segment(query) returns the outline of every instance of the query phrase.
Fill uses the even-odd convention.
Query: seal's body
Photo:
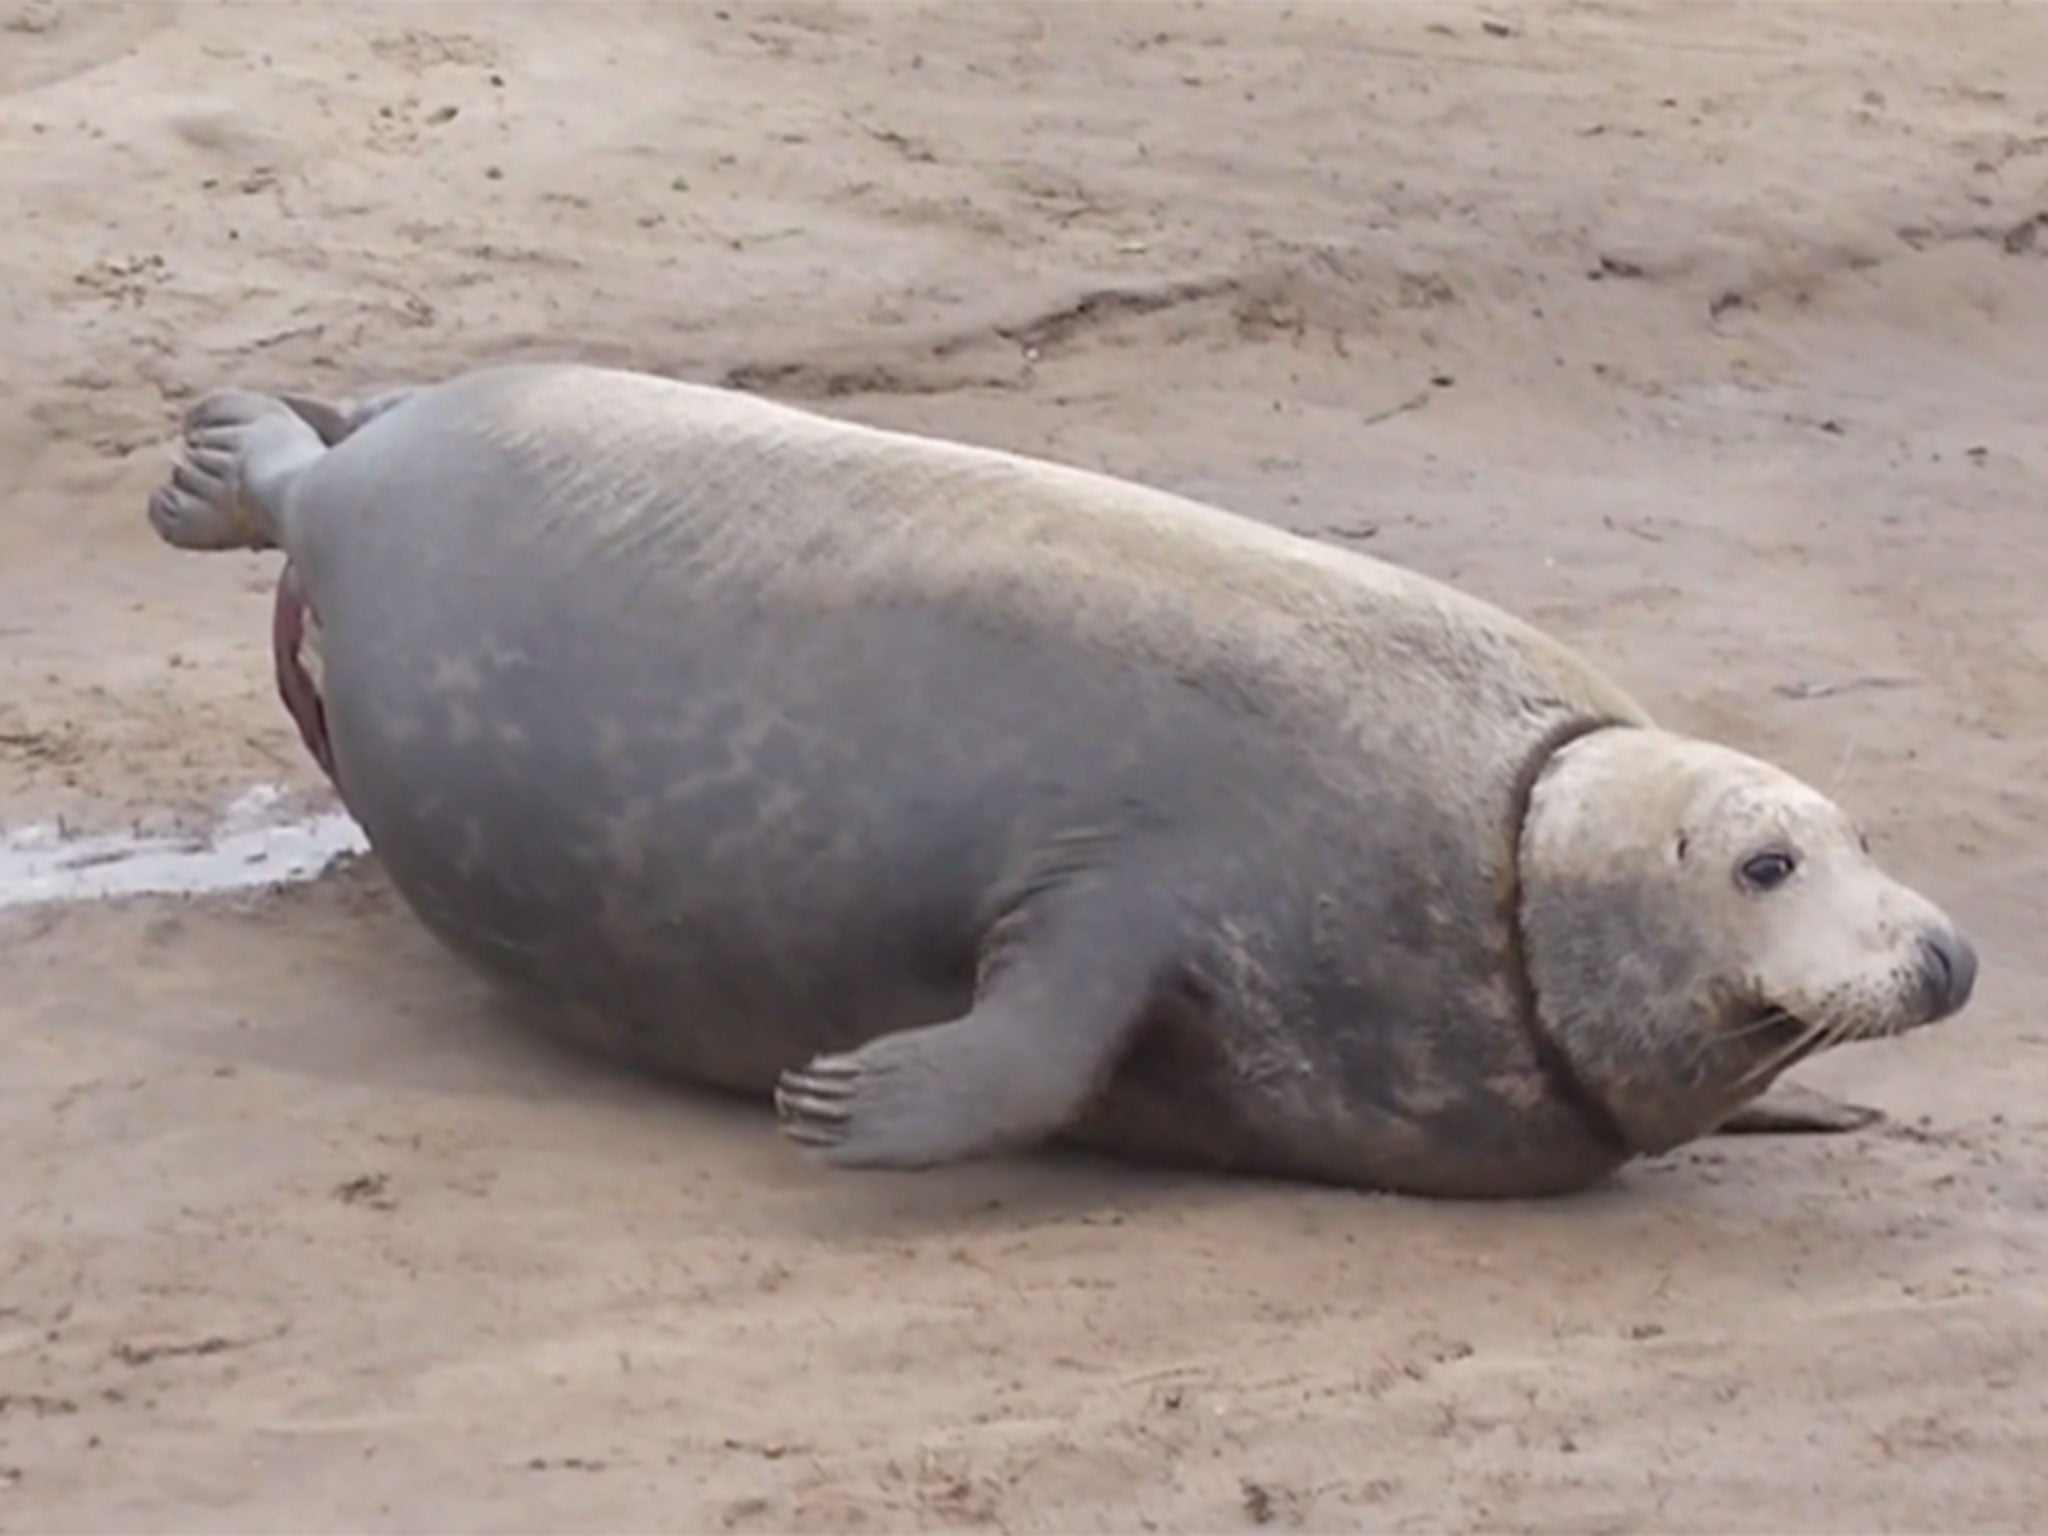
[[[160,533],[186,547],[281,545],[289,559],[276,630],[285,698],[399,891],[442,940],[633,1063],[731,1089],[776,1093],[791,1136],[843,1165],[926,1166],[1062,1133],[1120,1155],[1446,1195],[1533,1194],[1582,1187],[1629,1157],[1711,1131],[1827,1030],[1776,999],[1729,995],[1674,1043],[1531,987],[1578,988],[1587,918],[1570,917],[1547,965],[1531,966],[1525,930],[1553,891],[1527,864],[1531,807],[1574,746],[1618,732],[1665,740],[1635,703],[1552,639],[1487,604],[1404,570],[1147,488],[992,451],[865,428],[729,392],[605,370],[539,365],[492,369],[396,396],[354,417],[314,402],[212,395],[188,421],[188,457],[151,506]],[[1937,911],[1885,882],[1892,948],[1913,958],[1871,1017],[1901,1029],[1960,1007],[1974,960]],[[1643,1034],[1643,1042],[1575,1050],[1572,1028]],[[302,652],[317,625],[318,686]]]

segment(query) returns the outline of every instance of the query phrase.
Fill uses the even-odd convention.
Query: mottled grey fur
[[[1731,957],[1686,954],[1628,1000],[1657,1014],[1625,1028],[1690,1048],[1676,1077],[1605,1050],[1617,1021],[1552,992],[1597,989],[1600,943],[1657,942],[1619,927],[1635,902],[1598,867],[1556,882],[1522,858],[1524,804],[1562,741],[1583,733],[1654,732],[1642,710],[1568,651],[1519,620],[1416,574],[1149,489],[1001,453],[863,428],[732,393],[589,367],[494,368],[349,408],[228,391],[189,415],[184,460],[151,502],[151,522],[176,546],[284,548],[319,618],[324,702],[339,789],[402,895],[442,940],[629,1062],[733,1089],[776,1094],[789,1135],[840,1165],[920,1167],[1063,1135],[1124,1156],[1452,1196],[1540,1194],[1585,1186],[1630,1156],[1713,1130],[1775,1076],[1732,1087],[1759,1059],[1738,1026],[1773,1000],[1738,995],[1661,1010],[1660,986],[1689,986]],[[1865,1034],[1953,1011],[1908,986],[1886,994]],[[1560,945],[1547,968],[1522,953],[1525,917]]]

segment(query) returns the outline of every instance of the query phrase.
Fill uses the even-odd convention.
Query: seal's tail
[[[181,453],[171,473],[149,498],[147,519],[162,539],[176,547],[194,550],[261,549],[280,547],[287,493],[295,476],[327,450],[317,430],[293,407],[275,396],[240,390],[221,390],[202,397],[185,415]]]

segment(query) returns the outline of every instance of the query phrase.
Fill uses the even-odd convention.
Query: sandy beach
[[[160,544],[141,515],[194,394],[223,383],[344,394],[513,358],[572,357],[740,386],[837,414],[1049,456],[1162,485],[1438,575],[1550,628],[1677,725],[1778,760],[1853,808],[1888,866],[1953,911],[1984,956],[1976,1003],[1954,1024],[1825,1057],[1795,1078],[1886,1111],[1861,1135],[1698,1142],[1567,1201],[1462,1206],[1157,1173],[1051,1153],[912,1178],[831,1176],[805,1166],[760,1107],[653,1087],[507,1027],[475,979],[428,939],[366,857],[282,889],[0,907],[0,1530],[25,1532],[1167,1531],[2022,1532],[2048,1520],[2048,951],[2048,4],[1150,2],[1146,3],[0,3],[0,832],[199,834],[251,791],[333,808],[270,681],[271,556],[187,557]]]

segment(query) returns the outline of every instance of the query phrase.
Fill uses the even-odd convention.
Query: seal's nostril
[[[1973,949],[1966,940],[1951,932],[1938,932],[1923,936],[1920,945],[1931,991],[1944,1014],[1954,1013],[1967,1002],[1973,990],[1977,968],[1977,959]]]

